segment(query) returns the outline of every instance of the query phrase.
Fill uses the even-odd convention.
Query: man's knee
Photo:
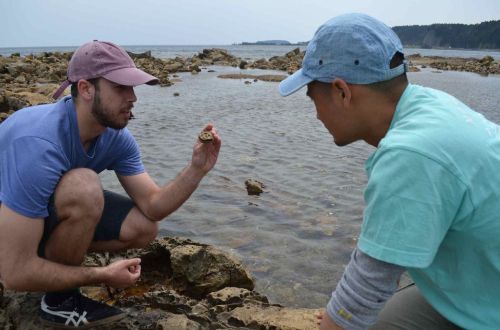
[[[159,229],[159,225],[158,222],[154,221],[149,221],[148,225],[142,226],[141,225],[141,229],[137,231],[136,236],[133,241],[134,241],[134,248],[143,248],[145,247],[153,241],[157,237]]]
[[[58,215],[61,219],[72,217],[82,217],[94,220],[98,222],[101,216],[104,206],[104,200],[102,186],[99,177],[93,170],[82,168],[78,168],[68,172],[62,177],[57,186],[55,192],[55,204]]]
[[[122,227],[120,236],[120,240],[128,245],[128,248],[141,248],[146,247],[150,243],[157,237],[159,229],[159,223],[156,221],[152,221],[146,218],[137,208],[133,208],[129,214]]]

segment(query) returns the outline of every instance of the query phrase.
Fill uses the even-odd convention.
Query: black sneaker
[[[43,324],[54,327],[70,329],[79,328],[81,329],[111,323],[123,318],[127,315],[122,311],[103,303],[97,302],[82,295],[78,292],[70,296],[57,306],[50,306],[46,304],[45,294],[42,298],[41,302],[40,317]]]

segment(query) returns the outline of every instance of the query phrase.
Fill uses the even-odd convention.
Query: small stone
[[[248,195],[261,195],[259,194],[263,192],[263,188],[266,186],[263,183],[256,180],[250,179],[249,179],[245,181],[245,185],[248,193]]]

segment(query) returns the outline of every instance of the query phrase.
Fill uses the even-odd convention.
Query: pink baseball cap
[[[74,53],[68,65],[67,78],[58,89],[52,97],[56,100],[68,86],[82,79],[104,78],[118,84],[128,86],[135,86],[143,84],[156,85],[159,81],[157,78],[137,68],[133,61],[124,49],[110,42],[100,41],[95,40],[79,47]]]

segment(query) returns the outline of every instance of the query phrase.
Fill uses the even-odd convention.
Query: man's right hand
[[[141,267],[140,265],[141,259],[137,258],[132,259],[127,259],[116,261],[103,268],[107,274],[105,284],[113,288],[126,288],[131,286],[139,279],[141,272]]]

